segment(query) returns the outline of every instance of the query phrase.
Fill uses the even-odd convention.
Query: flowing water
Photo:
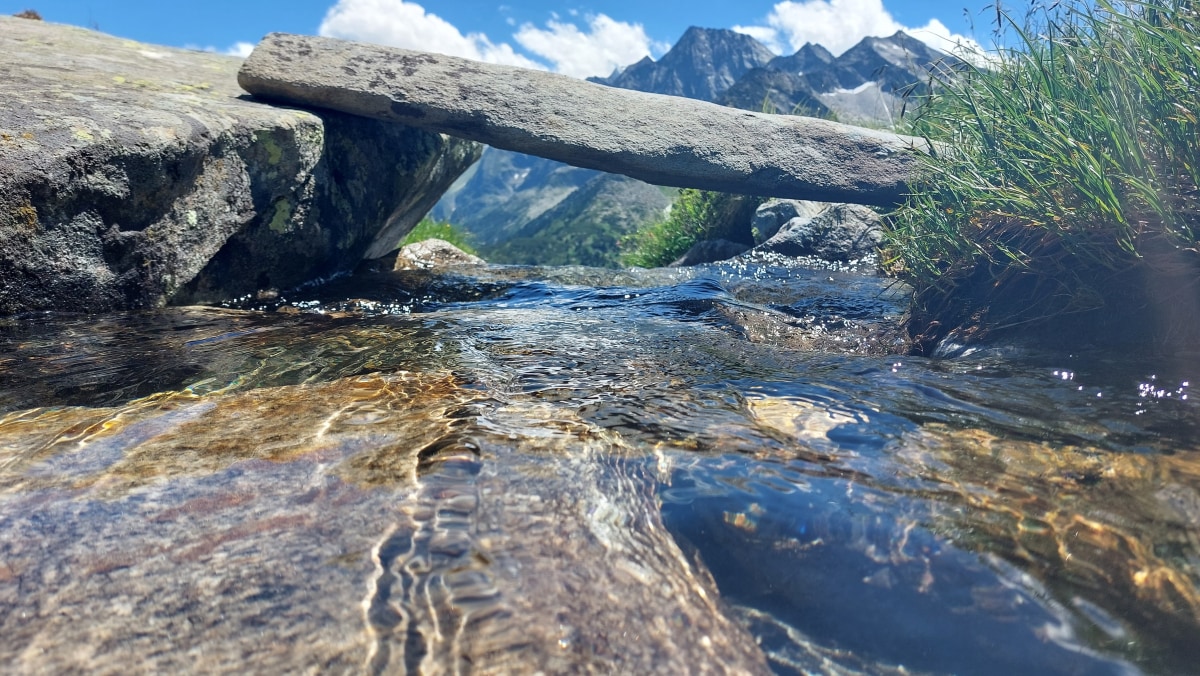
[[[90,316],[43,315],[0,320],[0,661],[17,673],[241,672],[494,673],[1200,673],[1200,403],[1188,393],[1200,376],[1199,355],[1056,354],[997,347],[934,360],[901,356],[895,323],[905,296],[883,279],[836,271],[762,264],[635,272],[493,267],[471,273],[366,273],[269,303]]]

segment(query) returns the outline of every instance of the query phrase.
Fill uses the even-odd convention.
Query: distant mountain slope
[[[693,27],[689,28],[675,45],[658,61],[646,58],[607,78],[588,78],[592,81],[616,87],[710,101],[714,101],[750,69],[764,66],[776,57],[767,47],[750,36],[730,30]]]
[[[617,268],[619,260],[618,240],[641,225],[661,217],[670,205],[675,191],[658,187],[626,177],[612,174],[599,174],[553,207],[528,223],[512,237],[497,245],[483,249],[481,253],[491,262],[513,264],[565,265],[570,264]]]
[[[811,43],[806,43],[795,54],[788,56],[778,56],[769,61],[765,66],[769,69],[800,74],[809,73],[824,69],[834,62],[835,58],[827,49],[822,46]]]
[[[431,213],[437,219],[450,222],[466,232],[481,249],[500,243],[513,236],[528,223],[556,205],[576,190],[601,173],[594,170],[579,168],[533,156],[490,148],[485,148],[482,158],[436,204]]]
[[[853,89],[870,80],[879,84],[882,91],[890,93],[900,92],[914,84],[927,89],[930,71],[935,68],[952,66],[961,63],[959,59],[935,49],[901,31],[887,38],[867,37],[838,57],[830,65],[843,89]]]

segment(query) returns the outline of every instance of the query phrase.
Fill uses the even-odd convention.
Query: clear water
[[[0,661],[18,672],[239,671],[750,673],[1194,673],[1200,671],[1200,416],[1190,383],[1200,384],[1200,354],[1049,354],[1009,347],[934,360],[900,356],[895,324],[904,296],[885,280],[828,270],[763,266],[632,273],[578,269],[489,268],[472,274],[388,273],[346,279],[256,308],[187,308],[96,316],[45,315],[0,320]]]

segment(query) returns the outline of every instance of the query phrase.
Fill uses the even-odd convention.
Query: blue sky
[[[579,77],[607,74],[646,55],[658,57],[691,25],[735,29],[754,35],[778,53],[791,53],[806,41],[818,42],[837,54],[867,35],[888,35],[902,28],[929,42],[946,46],[938,38],[989,40],[988,1],[980,0],[809,0],[764,0],[671,2],[639,0],[605,0],[588,3],[560,3],[543,0],[207,0],[203,2],[157,0],[0,0],[0,15],[33,8],[47,20],[96,28],[108,33],[152,43],[242,54],[266,32],[279,31],[326,35],[454,54],[483,60],[550,69]],[[976,27],[972,35],[968,14]]]

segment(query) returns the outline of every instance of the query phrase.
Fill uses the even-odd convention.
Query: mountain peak
[[[711,32],[717,32],[727,29],[709,29],[693,25],[687,28],[679,40],[677,41],[676,46],[684,43],[690,40],[694,40],[702,37]]]
[[[752,68],[766,65],[776,55],[751,36],[728,29],[715,29],[692,26],[687,29],[676,44],[657,62],[643,60],[612,77],[592,80],[611,86],[714,101],[740,77]]]
[[[781,56],[773,58],[766,66],[768,69],[800,74],[826,67],[834,61],[834,56],[825,47],[808,42],[803,45],[796,53],[790,56]]]
[[[817,56],[823,60],[831,60],[834,58],[831,52],[823,46],[821,45],[810,42],[806,42],[795,54],[809,54]]]
[[[946,55],[900,29],[892,35],[887,37],[867,37],[863,39],[844,53],[838,59],[846,58],[850,53],[867,51],[884,54],[890,51],[895,54],[902,53],[906,54],[905,60],[909,62],[916,61],[924,62]]]
[[[938,50],[902,31],[898,31],[890,37],[871,37],[865,38],[836,59],[834,65],[845,71],[858,74],[880,83],[885,91],[898,91],[914,83],[928,79],[928,73],[940,64],[952,65],[957,59]]]
[[[719,28],[708,28],[696,26],[689,26],[673,47],[673,49],[682,48],[686,50],[694,43],[726,42],[743,44],[749,49],[761,48],[766,50],[765,46],[749,35],[729,29]]]

